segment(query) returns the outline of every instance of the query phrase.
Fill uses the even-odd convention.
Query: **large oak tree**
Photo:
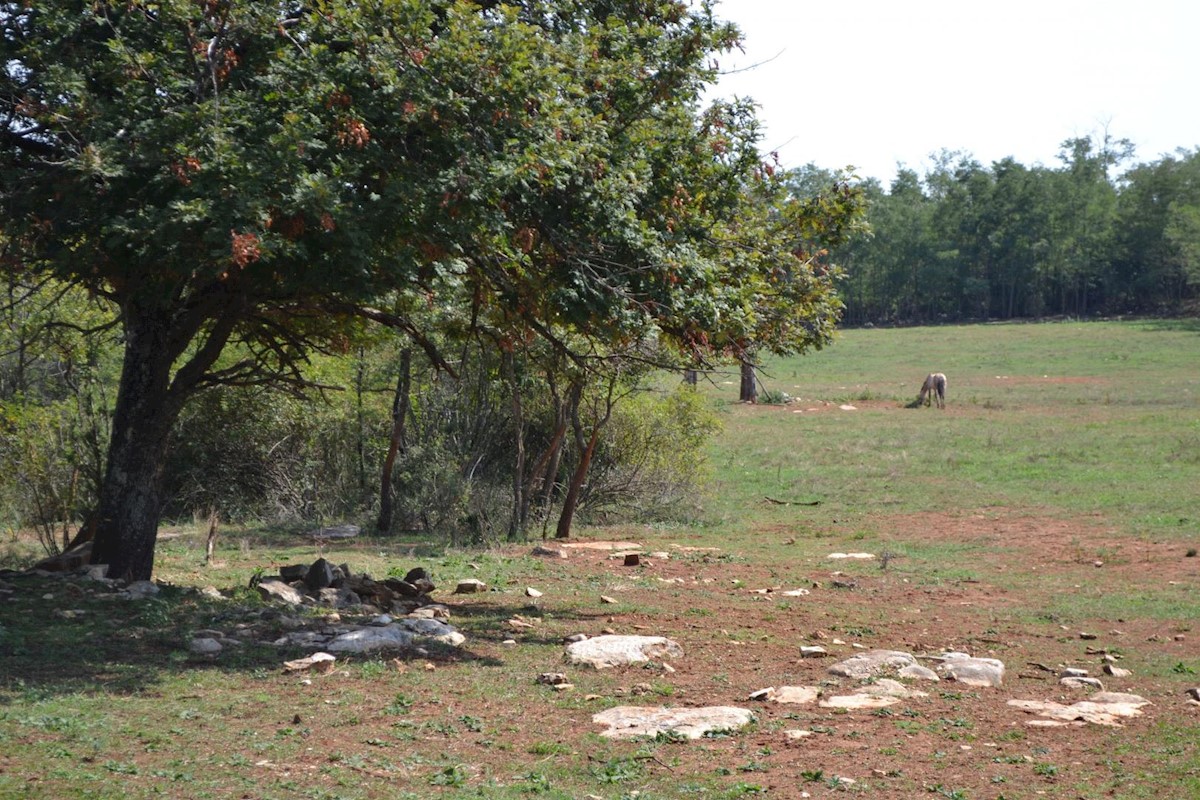
[[[218,385],[303,381],[297,365],[311,348],[336,346],[350,317],[366,317],[401,329],[436,359],[428,318],[489,326],[499,336],[540,336],[578,360],[650,338],[671,345],[686,359],[759,344],[785,351],[820,344],[829,337],[839,307],[819,257],[797,246],[797,232],[813,215],[786,200],[771,166],[760,161],[752,107],[734,102],[700,111],[700,95],[737,32],[713,18],[711,7],[667,0],[555,0],[502,3],[483,0],[320,0],[264,4],[255,0],[41,0],[0,3],[4,71],[0,82],[0,196],[5,270],[52,275],[109,300],[120,314],[125,350],[92,556],[118,578],[145,579],[152,571],[168,437],[182,407],[196,393]]]

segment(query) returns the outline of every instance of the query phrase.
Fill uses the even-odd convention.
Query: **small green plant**
[[[805,770],[800,772],[800,777],[806,781],[811,782],[819,782],[823,780],[824,776],[824,771],[820,769],[816,769],[814,770]]]
[[[1038,763],[1034,765],[1033,770],[1035,774],[1044,777],[1053,777],[1057,775],[1058,771],[1058,767],[1053,764],[1047,763]]]
[[[428,784],[435,786],[444,786],[459,787],[464,785],[467,780],[467,774],[462,765],[457,764],[448,766],[428,777]]]
[[[568,746],[560,742],[535,742],[527,748],[527,752],[533,755],[544,756],[548,756],[569,754],[571,751]]]
[[[532,772],[520,778],[522,782],[521,791],[527,794],[540,794],[551,790],[551,782],[547,776],[541,773],[536,773]]]
[[[402,715],[408,712],[411,708],[413,704],[413,700],[402,693],[397,693],[392,700],[384,709],[385,713],[392,715]]]
[[[1187,675],[1192,675],[1196,674],[1196,670],[1194,668],[1190,667],[1182,662],[1180,662],[1171,668],[1171,670],[1174,674]]]
[[[600,765],[591,767],[590,771],[593,777],[600,783],[619,783],[636,779],[642,775],[644,770],[642,764],[635,759],[626,757],[619,757],[610,760]]]

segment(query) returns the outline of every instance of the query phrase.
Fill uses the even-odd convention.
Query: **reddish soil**
[[[649,633],[674,638],[686,651],[672,674],[636,669],[614,674],[615,691],[638,705],[738,705],[755,709],[760,721],[751,733],[690,744],[664,745],[646,765],[662,779],[731,769],[731,780],[762,786],[774,797],[824,796],[834,775],[852,779],[872,797],[909,798],[927,795],[978,798],[1123,796],[1132,784],[1146,779],[1176,781],[1157,746],[1139,744],[1166,723],[1196,731],[1200,709],[1189,704],[1184,690],[1200,680],[1173,672],[1172,665],[1196,665],[1199,648],[1189,620],[1162,621],[1135,617],[1040,618],[1027,610],[1043,607],[1048,592],[1102,593],[1110,586],[1135,595],[1139,585],[1197,585],[1200,559],[1186,558],[1178,544],[1120,540],[1106,530],[1103,554],[1083,543],[1097,541],[1099,520],[1066,521],[986,509],[977,513],[889,517],[879,524],[898,541],[977,543],[1002,554],[976,566],[976,578],[954,582],[923,582],[901,558],[880,571],[878,562],[824,561],[815,568],[756,563],[752,553],[727,561],[718,554],[683,554],[631,568],[605,551],[574,549],[566,563],[578,586],[597,578],[621,602],[616,611],[572,627],[553,626],[553,633]],[[1003,660],[1008,668],[1003,688],[985,690],[947,682],[915,686],[931,694],[876,713],[748,702],[750,692],[773,685],[830,685],[829,664],[860,651],[854,645],[929,655],[952,649]],[[1089,694],[1061,686],[1052,670],[1080,666],[1104,681],[1107,690],[1139,694],[1154,703],[1120,729],[1081,724],[1066,729],[1029,726],[1033,716],[1005,704],[1011,699],[1052,700],[1070,704]],[[579,743],[590,724],[591,707],[585,702],[569,713],[529,720],[521,738]],[[1116,653],[1133,677],[1113,678],[1101,672],[1104,652]],[[670,686],[670,696],[633,696],[634,685],[647,682]],[[819,643],[831,652],[826,659],[800,659],[799,646]],[[1197,764],[1194,736],[1179,755],[1179,763]],[[650,575],[666,589],[646,590],[629,578]],[[812,729],[817,735],[793,743],[784,729]],[[670,542],[641,539],[645,550],[667,550]],[[788,599],[781,591],[809,587],[810,595]],[[854,585],[834,589],[834,579]]]

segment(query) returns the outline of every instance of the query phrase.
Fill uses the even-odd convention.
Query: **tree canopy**
[[[843,184],[840,202],[817,206],[787,199],[780,173],[760,158],[753,107],[737,101],[700,109],[701,90],[715,75],[715,56],[736,43],[737,31],[714,17],[711,7],[666,0],[588,0],[510,3],[433,0],[341,0],[272,4],[241,0],[0,3],[5,68],[0,87],[0,175],[5,271],[80,285],[119,310],[125,351],[98,511],[94,557],[119,578],[151,575],[165,453],[171,428],[187,400],[210,386],[304,382],[297,366],[313,348],[336,348],[344,342],[346,320],[360,316],[400,328],[437,361],[436,329],[488,326],[501,341],[541,337],[578,360],[653,339],[686,361],[758,345],[791,352],[827,342],[839,309],[821,250],[803,247],[815,227],[836,228],[858,211],[855,195]]]

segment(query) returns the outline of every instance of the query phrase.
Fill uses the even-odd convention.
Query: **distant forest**
[[[843,269],[837,285],[846,305],[845,324],[903,324],[1071,316],[1194,313],[1200,296],[1200,148],[1134,165],[1132,143],[1106,137],[1070,139],[1062,144],[1057,167],[1026,166],[1009,157],[985,167],[965,153],[943,151],[924,175],[902,167],[887,190],[875,179],[860,182],[869,201],[866,228],[833,250],[833,261]],[[793,192],[802,197],[812,195],[840,176],[812,165],[792,172]]]

